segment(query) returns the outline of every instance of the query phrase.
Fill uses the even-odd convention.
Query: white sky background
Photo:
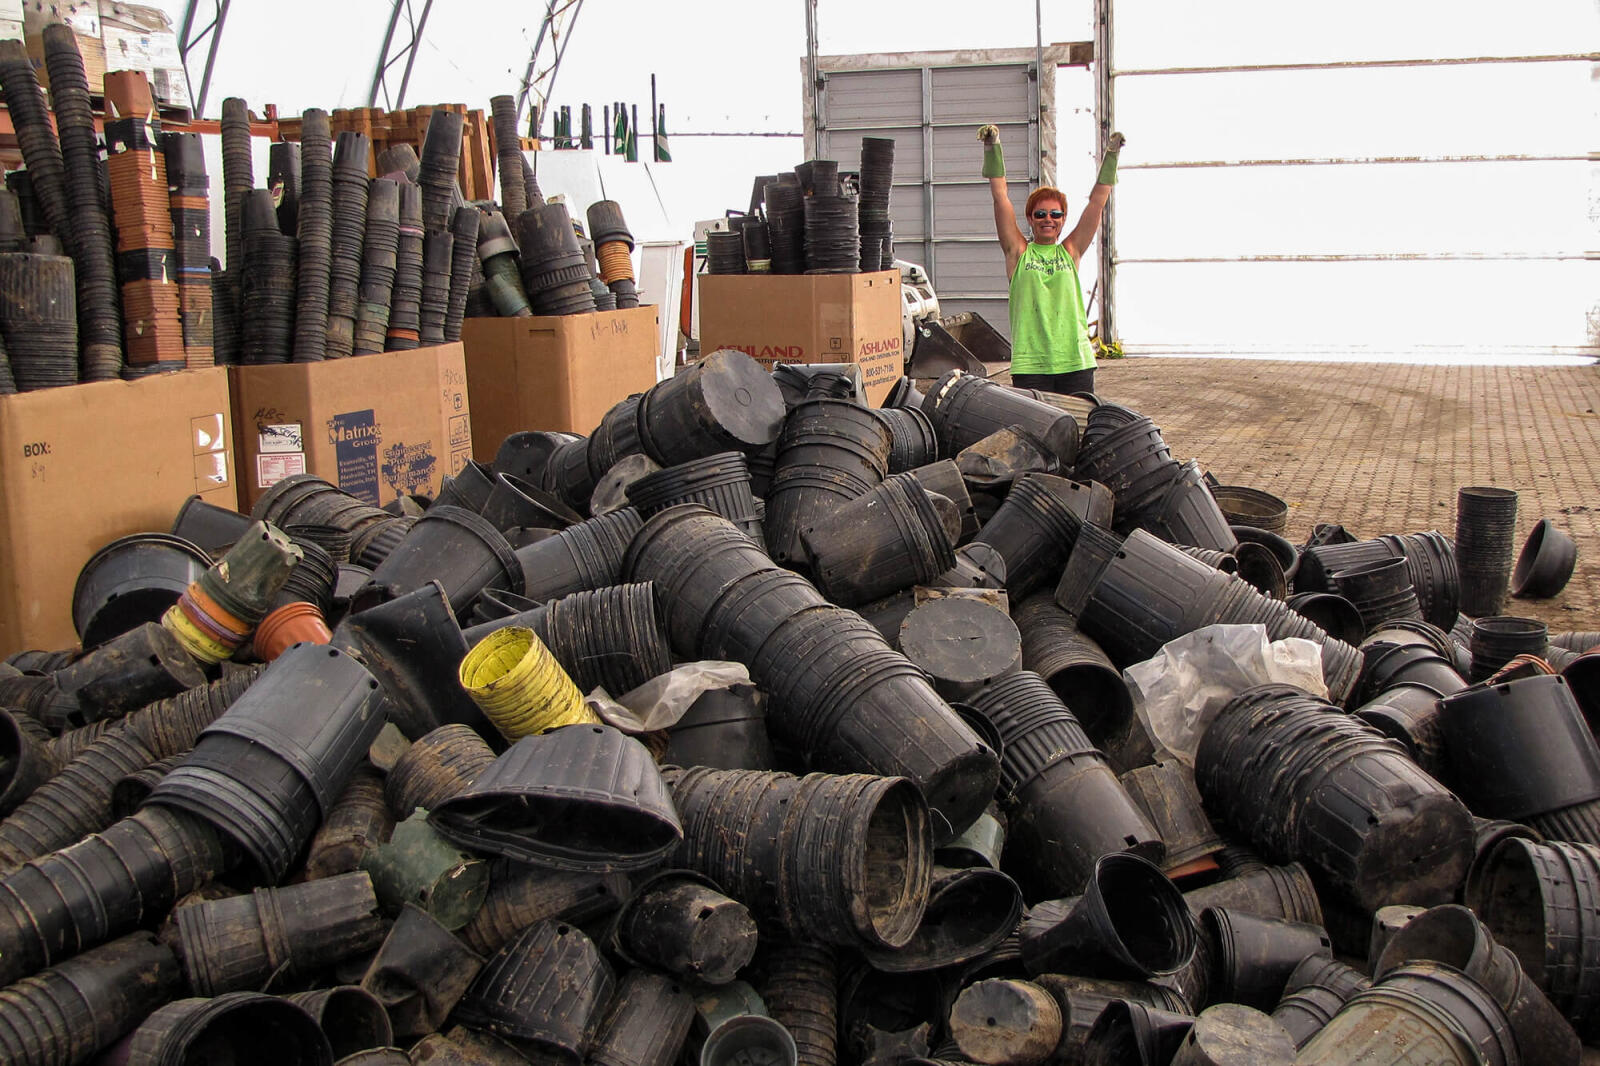
[[[1279,253],[1367,253],[1427,251],[1600,252],[1600,162],[1379,165],[1124,171],[1117,193],[1119,256],[1143,258]],[[1600,74],[1592,63],[1123,78],[1117,82],[1117,124],[1129,137],[1122,161],[1480,153],[1581,154],[1600,150]],[[1492,348],[1600,345],[1600,261],[1125,265],[1118,272],[1119,329],[1128,344],[1238,348],[1474,346]],[[618,98],[637,104],[647,130],[651,72],[667,110],[673,162],[651,167],[675,227],[687,238],[694,221],[746,206],[753,176],[789,168],[802,157],[799,139],[689,138],[683,132],[800,131],[804,24],[802,0],[585,1],[561,67],[553,103],[592,104],[598,130],[601,105]],[[1519,6],[1488,0],[1354,0],[1316,7],[1273,0],[1119,0],[1115,55],[1119,68],[1600,51],[1600,0],[1543,0]],[[229,94],[294,115],[306,107],[364,106],[390,0],[235,0],[227,24],[207,109],[214,115]],[[405,102],[458,101],[486,109],[490,95],[515,92],[545,5],[537,0],[435,0]],[[1034,0],[819,0],[818,27],[822,54],[1033,45]],[[1063,71],[1056,102],[1070,143],[1059,144],[1059,180],[1077,205],[1094,172],[1086,115],[1093,107],[1091,78]],[[1091,39],[1089,0],[1045,0],[1045,42]],[[177,23],[183,0],[163,0]]]

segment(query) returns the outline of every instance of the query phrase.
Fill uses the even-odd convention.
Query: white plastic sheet
[[[586,697],[586,703],[607,723],[625,733],[636,734],[665,729],[675,725],[699,697],[709,691],[728,688],[751,681],[747,668],[738,662],[708,660],[684,664],[654,678],[618,698],[613,698],[602,688],[597,688]]]
[[[1125,669],[1124,678],[1133,693],[1136,713],[1160,749],[1192,767],[1201,735],[1232,696],[1248,688],[1267,683],[1289,684],[1326,699],[1328,692],[1322,677],[1321,646],[1299,637],[1270,642],[1264,625],[1218,625],[1204,627],[1167,643],[1154,657]]]

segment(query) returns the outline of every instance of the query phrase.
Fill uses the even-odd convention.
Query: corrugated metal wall
[[[928,270],[945,315],[970,310],[981,313],[1002,332],[1009,333],[1004,260],[994,232],[990,189],[981,174],[982,154],[974,134],[978,125],[992,121],[1000,127],[1009,173],[1008,187],[1019,214],[1028,194],[1039,182],[1040,97],[1032,63],[1007,62],[976,65],[927,65],[826,72],[816,138],[818,157],[838,160],[842,171],[858,168],[862,137],[892,137],[896,141],[895,180],[891,206],[897,257],[921,264]]]

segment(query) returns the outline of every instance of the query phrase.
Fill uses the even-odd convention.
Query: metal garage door
[[[995,236],[988,183],[981,175],[982,156],[975,128],[988,121],[999,125],[1010,172],[1008,188],[1019,215],[1029,193],[1039,182],[1040,138],[1053,132],[1040,126],[1039,85],[1033,63],[1011,62],[974,65],[914,65],[885,69],[824,71],[816,134],[817,156],[839,160],[841,171],[858,169],[862,137],[892,137],[896,141],[895,176],[891,207],[897,257],[924,265],[932,279],[945,315],[970,310],[981,313],[1002,332],[1008,332],[1004,259]]]

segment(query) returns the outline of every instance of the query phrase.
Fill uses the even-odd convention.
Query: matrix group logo
[[[381,427],[376,420],[374,410],[367,410],[333,415],[327,420],[326,427],[329,442],[334,448],[339,488],[373,506],[380,506],[378,447],[382,440]]]

